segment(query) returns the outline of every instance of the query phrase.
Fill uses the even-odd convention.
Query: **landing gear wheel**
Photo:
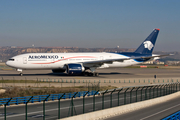
[[[99,76],[99,73],[95,73],[95,76]]]
[[[84,72],[83,74],[84,76],[88,76],[89,73],[88,72]]]
[[[18,74],[21,76],[23,76],[23,73]]]
[[[99,74],[95,72],[96,73],[89,73],[88,76],[99,76]]]
[[[88,73],[88,76],[93,76],[93,73]]]

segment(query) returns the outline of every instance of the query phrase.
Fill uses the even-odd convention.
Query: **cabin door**
[[[27,57],[23,57],[23,64],[27,64]]]

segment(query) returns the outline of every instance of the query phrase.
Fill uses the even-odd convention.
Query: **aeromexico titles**
[[[142,63],[147,61],[149,60],[156,59],[162,56],[168,56],[166,55],[160,55],[152,54],[159,31],[159,29],[154,29],[152,32],[142,43],[135,51],[136,52],[124,52],[116,53],[118,52],[110,53],[103,52],[73,53],[28,53],[15,56],[9,59],[5,64],[9,66],[17,69],[17,71],[20,71],[20,75],[22,75],[23,70],[28,70],[47,69],[51,69],[53,72],[58,73],[65,72],[70,75],[74,74],[78,75],[82,75],[98,76],[98,72],[95,72],[97,68],[101,68],[120,67],[124,67]]]

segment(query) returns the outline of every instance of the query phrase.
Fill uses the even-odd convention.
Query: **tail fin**
[[[154,29],[153,31],[143,42],[136,50],[135,53],[148,54],[152,54],[152,52],[154,48],[158,34],[160,29]]]

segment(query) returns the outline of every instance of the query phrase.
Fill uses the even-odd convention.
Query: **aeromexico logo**
[[[145,41],[143,44],[145,45],[143,46],[149,50],[150,50],[155,46],[150,42],[152,41]]]
[[[58,55],[29,55],[28,59],[58,59]]]

